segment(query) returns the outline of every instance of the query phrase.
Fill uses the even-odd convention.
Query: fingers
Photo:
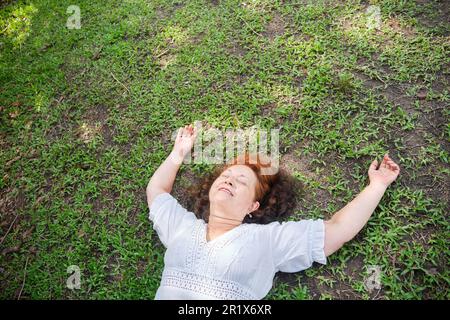
[[[387,162],[389,158],[388,153],[386,153],[383,158],[380,165],[380,168],[387,168]]]
[[[399,172],[400,171],[400,167],[391,159],[387,153],[386,153],[383,159],[382,166],[383,167],[390,170],[395,172]]]
[[[191,124],[187,125],[183,126],[185,127],[180,127],[177,136],[177,138],[186,137],[196,136],[196,132],[197,130],[192,126],[194,125]]]
[[[192,124],[190,124],[185,127],[186,129],[186,136],[189,137],[193,135],[193,128]]]
[[[387,164],[390,170],[391,169],[393,171],[399,171],[400,169],[400,168],[394,161],[390,160],[387,163]]]
[[[369,168],[369,171],[377,170],[383,168],[392,171],[396,173],[400,172],[400,168],[398,164],[396,164],[389,156],[387,152],[383,157],[383,159],[381,160],[379,168],[378,167],[378,161],[376,160],[374,160],[371,164]]]
[[[180,127],[177,134],[176,140],[178,140],[182,137],[183,129],[184,128]]]
[[[376,170],[378,166],[378,161],[376,160],[374,160],[371,164],[369,168],[369,170]]]

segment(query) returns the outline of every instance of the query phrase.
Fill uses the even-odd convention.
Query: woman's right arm
[[[154,173],[149,182],[146,189],[147,200],[149,208],[156,197],[162,193],[170,193],[178,171],[184,158],[192,148],[198,131],[191,125],[179,129],[173,149],[170,154]]]

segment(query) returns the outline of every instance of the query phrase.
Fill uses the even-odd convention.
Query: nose
[[[233,184],[230,179],[232,178],[230,177],[228,177],[225,181],[225,183],[230,185],[233,186]]]

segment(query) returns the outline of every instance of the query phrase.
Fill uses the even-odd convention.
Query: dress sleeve
[[[168,193],[161,193],[155,197],[149,209],[149,218],[153,223],[153,227],[156,231],[163,245],[167,248],[175,236],[180,233],[190,229],[198,218],[191,212],[182,207],[174,197]]]
[[[325,229],[323,219],[317,220],[307,220],[283,222],[284,223],[274,222],[270,224],[270,239],[274,263],[276,271],[289,272],[297,272],[308,268],[312,265],[314,261],[322,264],[326,264],[326,258],[324,250],[324,239]]]

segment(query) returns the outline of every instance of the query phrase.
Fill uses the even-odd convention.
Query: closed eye
[[[238,182],[246,186],[247,186],[247,183],[245,181],[239,180],[238,181]]]

